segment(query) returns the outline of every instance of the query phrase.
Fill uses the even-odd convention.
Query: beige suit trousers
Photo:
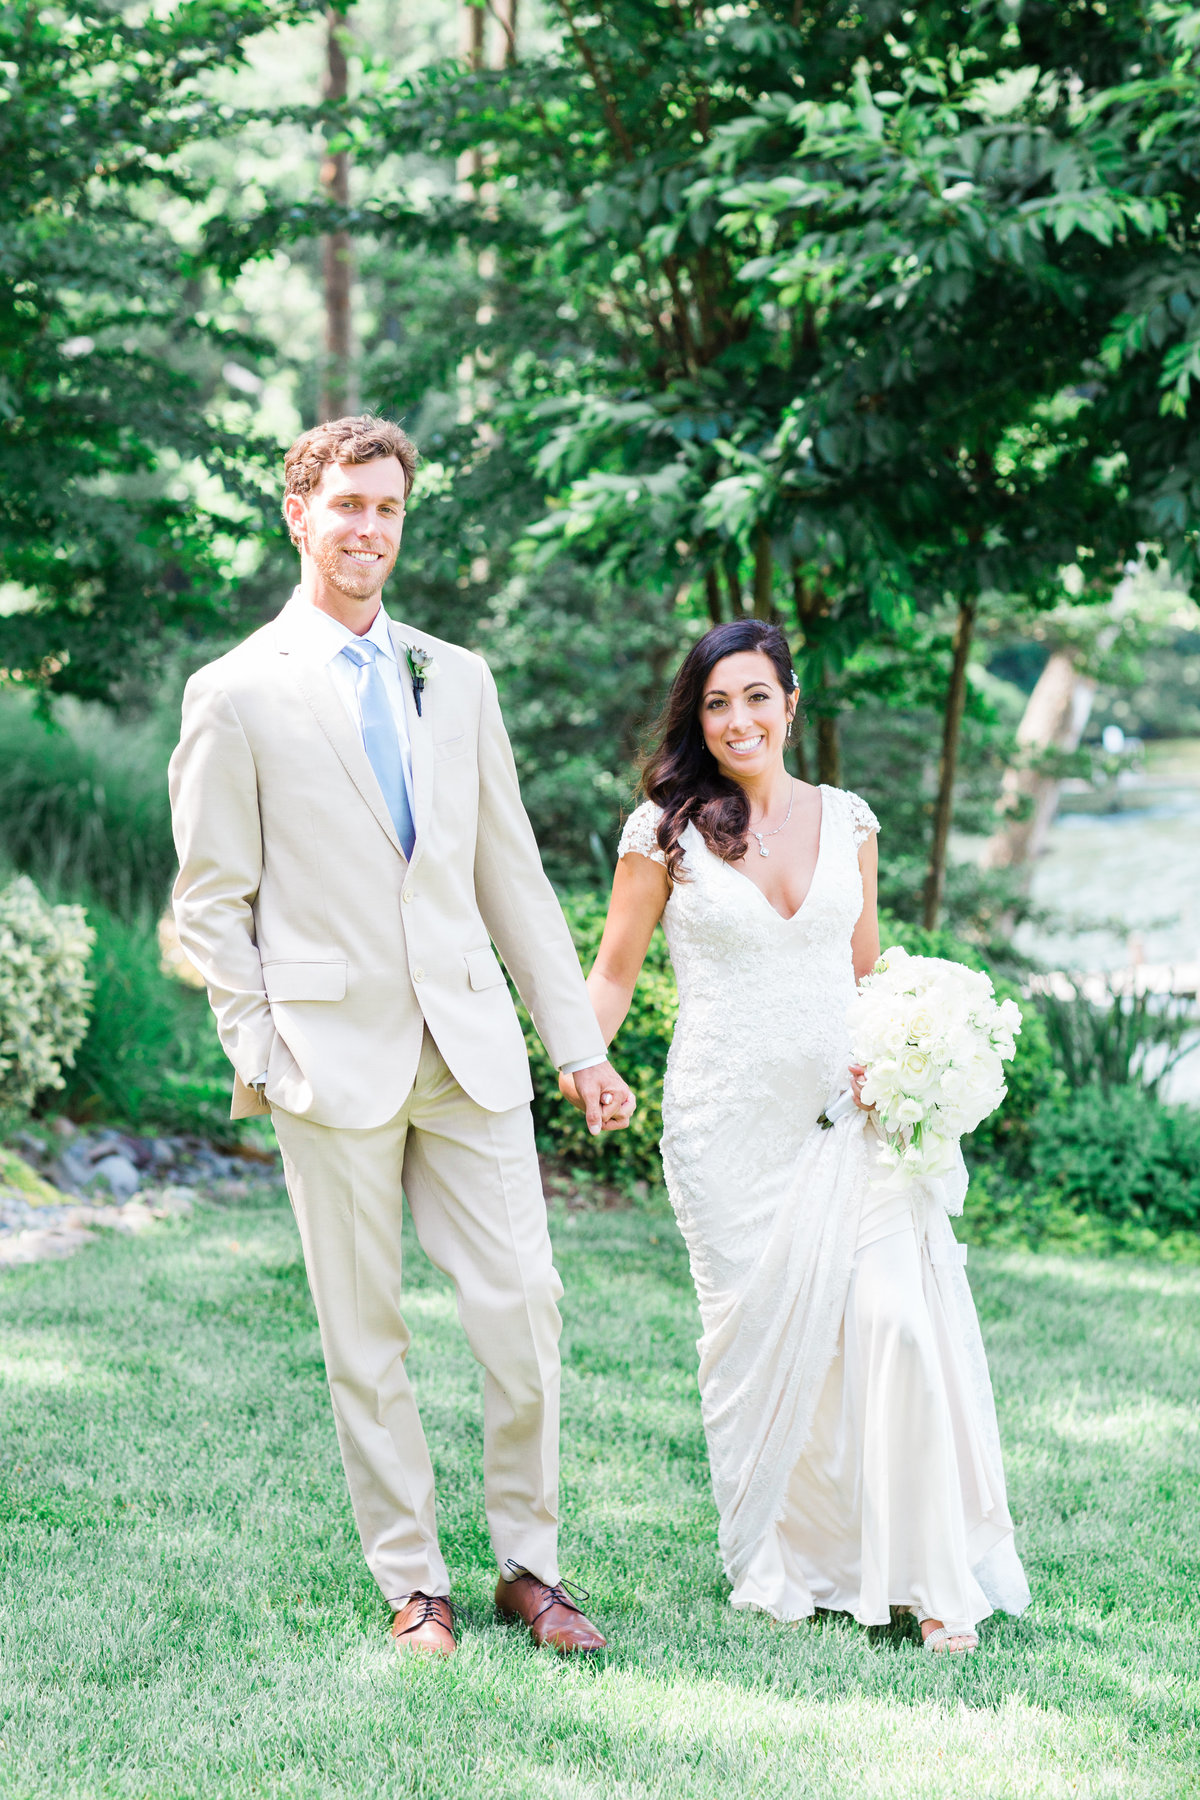
[[[549,1583],[557,1582],[557,1486],[561,1285],[553,1264],[529,1107],[487,1112],[460,1088],[426,1029],[414,1087],[400,1110],[386,1125],[358,1130],[322,1126],[274,1107],[273,1117],[317,1312],[340,1447],[365,1558],[386,1599],[396,1604],[413,1591],[444,1596],[450,1581],[437,1539],[432,1466],[404,1362],[411,1339],[400,1308],[402,1186],[421,1247],[455,1285],[459,1313],[473,1353],[484,1369],[485,1503],[492,1544],[502,1572],[510,1559]]]

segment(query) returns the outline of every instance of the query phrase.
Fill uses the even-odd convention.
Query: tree
[[[357,228],[430,250],[454,237],[490,253],[473,347],[492,375],[460,471],[474,489],[495,455],[524,462],[551,505],[531,534],[546,554],[565,552],[606,581],[657,585],[667,605],[719,618],[743,611],[782,618],[796,637],[818,738],[818,776],[838,780],[838,674],[862,641],[916,609],[956,608],[924,897],[928,922],[939,912],[971,641],[978,617],[1008,603],[1056,605],[1062,567],[1085,563],[1087,598],[1104,599],[1144,528],[1147,506],[1126,476],[1121,437],[1137,414],[1102,377],[1119,293],[1164,272],[1172,210],[1146,165],[1145,117],[1169,72],[1180,122],[1175,141],[1182,161],[1192,100],[1164,29],[1138,3],[1067,15],[1048,3],[1003,10],[989,4],[784,7],[767,0],[741,12],[611,0],[585,14],[558,0],[559,47],[494,71],[478,57],[388,90],[361,118],[379,153],[437,153],[474,167],[480,198],[417,207],[383,196],[356,211]],[[1127,78],[1150,67],[1155,79],[1133,96]]]
[[[1079,95],[1085,81],[1111,80],[1146,55],[1137,7],[1115,13],[1105,41],[1049,42],[1034,16],[1031,40],[1010,46],[974,40],[974,74],[928,60],[903,72],[896,88],[876,94],[862,74],[848,103],[771,102],[741,128],[727,160],[744,179],[725,199],[737,229],[752,226],[767,252],[745,270],[761,295],[812,307],[828,343],[826,367],[779,423],[776,477],[815,494],[818,507],[837,509],[849,478],[859,526],[893,555],[917,603],[955,594],[958,612],[925,902],[927,925],[939,911],[970,635],[985,597],[1008,592],[1052,606],[1063,597],[1055,570],[1086,562],[1088,599],[1106,599],[1147,522],[1121,450],[1139,414],[1097,380],[1117,293],[1162,269],[1170,212],[1138,146],[1115,142],[1106,90]],[[1028,57],[1031,49],[1056,63],[1004,68],[1002,55]]]
[[[355,366],[352,307],[354,276],[354,252],[350,233],[342,228],[325,234],[322,240],[322,268],[325,315],[325,340],[318,408],[322,420],[343,416],[358,410],[358,385]],[[343,137],[338,135],[337,112],[344,107],[348,97],[348,65],[345,42],[348,31],[348,3],[330,8],[326,15],[326,63],[323,97],[334,114],[333,131],[321,169],[321,183],[332,205],[347,210],[350,204],[349,151]]]
[[[183,167],[186,148],[226,124],[203,90],[209,72],[237,63],[252,35],[303,10],[293,0],[192,0],[164,15],[87,3],[69,15],[50,14],[30,4],[12,5],[0,20],[0,52],[5,98],[0,110],[0,240],[7,278],[0,299],[0,579],[18,590],[19,609],[0,617],[0,669],[44,691],[111,699],[137,685],[177,633],[209,631],[230,615],[229,547],[242,536],[266,533],[273,505],[260,484],[267,447],[225,430],[205,408],[205,384],[226,359],[259,348],[205,318],[196,273],[157,216],[165,202],[201,202],[204,194]],[[196,469],[216,479],[217,498],[197,503]]]

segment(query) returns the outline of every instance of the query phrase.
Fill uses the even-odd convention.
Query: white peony
[[[897,946],[884,951],[872,973],[864,979],[849,1013],[853,1059],[867,1068],[861,1098],[875,1109],[886,1136],[880,1162],[906,1181],[945,1173],[951,1167],[958,1138],[976,1128],[1005,1098],[1003,1062],[1011,1059],[1021,1024],[1020,1009],[1012,999],[998,1004],[988,976],[940,958],[912,957]]]

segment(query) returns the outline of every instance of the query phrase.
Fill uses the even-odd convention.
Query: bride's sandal
[[[927,1633],[923,1633],[923,1645],[926,1650],[936,1654],[960,1655],[971,1652],[978,1648],[978,1636],[973,1632],[950,1632],[943,1626],[938,1626]]]

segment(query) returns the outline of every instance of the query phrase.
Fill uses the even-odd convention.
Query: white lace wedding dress
[[[784,919],[745,875],[713,855],[693,825],[684,833],[685,875],[672,889],[662,919],[678,983],[680,1011],[664,1084],[662,1153],[669,1194],[689,1251],[702,1321],[699,1380],[724,1561],[735,1605],[759,1607],[782,1621],[803,1618],[819,1607],[851,1612],[863,1625],[885,1624],[894,1605],[966,1630],[997,1608],[1018,1613],[1030,1600],[1009,1517],[993,1397],[975,1310],[944,1203],[923,1187],[902,1191],[876,1179],[878,1138],[871,1118],[857,1109],[827,1130],[817,1122],[830,1097],[847,1084],[847,1009],[855,989],[850,939],[864,902],[857,850],[878,824],[859,796],[823,786],[819,849],[809,894],[796,915]],[[664,861],[655,836],[660,809],[645,802],[626,823],[619,850]]]

